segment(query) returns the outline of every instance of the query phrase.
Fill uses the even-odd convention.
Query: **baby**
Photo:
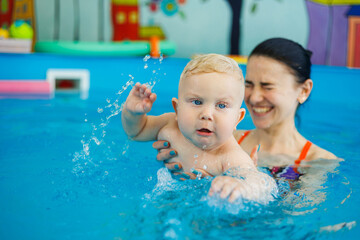
[[[237,63],[228,57],[216,54],[207,54],[195,58],[188,63],[181,74],[178,91],[178,99],[173,98],[172,103],[175,113],[168,113],[158,116],[151,116],[147,115],[156,99],[156,95],[144,84],[137,83],[131,91],[124,105],[122,113],[122,124],[127,135],[134,140],[140,141],[165,140],[171,142],[173,148],[177,149],[179,155],[173,160],[182,163],[184,171],[189,172],[192,168],[204,169],[213,176],[217,176],[212,182],[209,194],[219,193],[221,198],[228,198],[231,203],[241,196],[250,200],[256,200],[264,194],[269,194],[276,185],[273,179],[265,174],[258,172],[252,160],[247,154],[237,143],[233,135],[237,125],[244,117],[246,111],[241,107],[244,96],[244,81],[242,73]],[[231,169],[234,176],[221,175]],[[255,192],[250,191],[256,185]]]

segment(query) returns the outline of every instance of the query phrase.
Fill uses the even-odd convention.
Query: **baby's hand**
[[[130,112],[134,114],[143,114],[148,113],[151,109],[153,104],[156,99],[156,94],[151,92],[151,89],[149,88],[144,84],[136,83],[134,87],[131,91],[126,101],[126,109]]]
[[[227,176],[218,176],[213,180],[209,191],[209,195],[211,196],[216,193],[219,193],[221,198],[225,199],[225,198],[229,197],[228,200],[231,204],[233,202],[241,196],[243,195],[243,191],[244,191],[243,187],[244,184],[238,179],[233,177]]]

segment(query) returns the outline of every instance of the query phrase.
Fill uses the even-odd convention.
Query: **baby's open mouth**
[[[210,133],[211,131],[210,130],[205,128],[200,128],[202,129],[197,130],[201,132],[206,132]]]
[[[208,135],[212,134],[212,131],[206,128],[202,128],[197,130],[198,134],[203,135]]]

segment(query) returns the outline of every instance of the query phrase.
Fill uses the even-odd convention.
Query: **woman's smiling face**
[[[298,105],[298,101],[301,91],[301,85],[296,82],[296,77],[286,65],[278,61],[268,57],[260,56],[250,56],[247,67],[245,82],[245,102],[250,113],[255,126],[260,129],[266,129],[286,124],[294,124],[294,117]]]

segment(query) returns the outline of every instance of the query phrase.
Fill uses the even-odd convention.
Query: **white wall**
[[[178,15],[170,17],[164,15],[160,10],[155,13],[151,13],[145,4],[146,0],[140,0],[140,16],[142,25],[147,25],[151,22],[158,24],[162,27],[168,39],[176,43],[177,47],[176,57],[189,57],[196,53],[206,53],[213,52],[227,54],[229,49],[230,26],[231,20],[231,10],[226,0],[209,0],[204,2],[200,0],[189,0],[181,9],[185,14],[185,20]],[[292,39],[305,46],[307,42],[309,28],[305,0],[248,0],[244,0],[242,16],[241,46],[240,47],[242,54],[247,55],[255,45],[267,38],[280,36]],[[60,0],[60,14],[59,39],[70,41],[74,39],[74,18],[73,1],[78,1],[81,9],[80,16],[80,22],[79,41],[98,41],[102,38],[106,41],[111,41],[112,32],[110,16],[110,0]],[[37,17],[37,37],[39,41],[48,40],[54,40],[54,26],[55,0],[35,0],[35,6]],[[103,4],[104,27],[99,29],[99,4]],[[255,1],[259,4],[255,13],[251,13],[251,7]]]
[[[304,46],[306,46],[309,33],[309,21],[306,7],[305,0],[266,0],[258,1],[258,6],[255,13],[251,13],[250,9],[254,1],[246,0],[243,7],[242,18],[242,42],[241,47],[243,54],[248,55],[255,46],[262,41],[268,38],[275,37],[283,37],[291,39],[299,43]]]

